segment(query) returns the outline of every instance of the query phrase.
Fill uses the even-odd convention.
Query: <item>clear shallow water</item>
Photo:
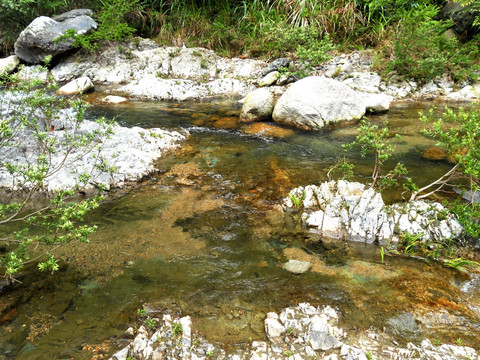
[[[372,326],[382,329],[390,319],[407,312],[414,313],[419,321],[419,333],[405,335],[405,340],[420,341],[425,335],[449,343],[460,337],[464,344],[476,347],[480,344],[478,281],[458,272],[411,259],[387,258],[386,265],[380,264],[378,247],[329,241],[307,233],[298,225],[298,213],[280,213],[273,208],[292,187],[323,181],[336,156],[343,155],[341,144],[353,140],[355,125],[330,131],[310,133],[294,131],[289,137],[277,138],[248,135],[232,119],[238,110],[234,103],[225,102],[212,104],[132,103],[125,105],[92,109],[91,115],[115,116],[122,125],[150,127],[157,126],[188,130],[192,135],[181,151],[158,161],[160,173],[130,190],[116,194],[88,219],[101,227],[89,245],[78,244],[66,249],[61,255],[65,262],[60,272],[52,276],[25,277],[23,287],[0,297],[10,308],[0,320],[0,358],[15,359],[75,358],[88,359],[92,357],[91,348],[108,353],[117,347],[111,339],[120,336],[127,327],[140,321],[134,314],[146,302],[151,309],[171,311],[193,316],[195,327],[210,340],[231,344],[263,337],[263,322],[266,312],[304,301],[317,305],[328,304],[341,309],[345,330],[352,332]],[[423,106],[400,105],[384,116],[372,117],[372,121],[389,120],[392,130],[407,135],[397,142],[398,160],[404,160],[414,176],[419,175],[426,182],[448,168],[447,164],[423,160],[420,155],[433,142],[420,135],[416,112]],[[305,259],[314,263],[313,272],[299,276],[288,273],[280,267],[289,258]],[[369,181],[369,159],[354,158],[360,172],[359,181]],[[394,192],[389,199],[400,198]]]

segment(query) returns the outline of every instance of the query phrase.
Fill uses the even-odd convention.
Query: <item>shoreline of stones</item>
[[[253,340],[246,345],[236,345],[227,352],[219,345],[215,346],[194,332],[191,316],[176,317],[166,314],[152,318],[152,328],[142,325],[135,331],[131,326],[123,336],[131,339],[127,345],[111,356],[109,360],[134,360],[184,359],[197,360],[215,359],[222,360],[279,360],[287,359],[294,360],[313,359],[336,360],[359,360],[382,359],[405,360],[410,359],[441,360],[480,359],[479,353],[471,347],[445,344],[434,345],[430,340],[425,339],[418,346],[410,342],[404,347],[399,346],[391,336],[369,329],[355,337],[338,327],[339,312],[329,306],[315,307],[307,303],[301,303],[296,306],[286,308],[278,314],[274,312],[268,313],[264,322],[266,340],[257,341]]]

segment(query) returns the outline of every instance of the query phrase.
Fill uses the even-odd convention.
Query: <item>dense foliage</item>
[[[426,82],[446,71],[459,81],[477,78],[479,38],[467,39],[447,39],[443,32],[452,25],[441,18],[440,9],[445,2],[441,0],[326,0],[322,1],[306,0],[184,0],[48,0],[44,1],[24,0],[1,0],[0,5],[0,38],[6,52],[11,51],[16,35],[37,15],[54,15],[73,8],[88,7],[95,10],[100,27],[94,35],[77,39],[77,45],[92,50],[96,42],[102,40],[118,40],[133,34],[152,38],[161,43],[173,45],[201,46],[211,48],[224,55],[275,56],[290,53],[314,65],[328,59],[331,49],[375,48],[378,54],[377,67],[387,77],[394,73]],[[474,11],[479,8],[479,0],[463,0],[464,4]]]

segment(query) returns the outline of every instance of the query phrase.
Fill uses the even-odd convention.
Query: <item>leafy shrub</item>
[[[450,27],[450,23],[434,19],[438,13],[438,8],[434,6],[427,6],[407,12],[398,23],[398,29],[393,36],[393,42],[384,48],[384,73],[389,73],[393,71],[402,76],[411,77],[421,83],[426,83],[436,77],[448,72],[457,80],[466,80],[475,77],[476,63],[479,52],[478,47],[470,45],[462,46],[455,38],[447,38],[443,33]]]
[[[103,5],[97,19],[99,23],[99,28],[90,34],[78,34],[73,30],[67,30],[64,35],[56,39],[57,42],[67,38],[73,38],[74,40],[73,46],[91,51],[95,50],[98,46],[98,41],[120,41],[136,32],[136,29],[132,27],[126,22],[126,18],[133,10],[137,9],[139,0],[102,0]]]
[[[43,188],[48,179],[74,161],[91,155],[95,166],[109,167],[101,158],[101,144],[111,133],[111,126],[100,119],[98,129],[89,131],[79,130],[84,118],[86,106],[81,100],[58,97],[52,94],[53,88],[37,88],[34,83],[12,82],[16,79],[9,79],[2,83],[0,110],[0,146],[3,156],[0,166],[3,176],[11,178],[12,186],[16,191],[13,195],[3,198],[0,204],[0,224],[2,252],[0,256],[0,267],[4,272],[4,276],[9,280],[28,263],[37,262],[40,270],[57,271],[59,266],[54,257],[54,250],[60,246],[76,241],[87,242],[90,235],[96,230],[96,226],[83,225],[83,219],[88,210],[98,207],[101,196],[83,200],[73,199],[75,194],[83,188],[91,179],[91,175],[87,173],[79,174],[76,185],[56,192],[40,206],[38,201],[33,201],[33,196]],[[37,150],[35,158],[19,162],[15,160],[17,156],[5,156],[27,146],[21,139],[27,134],[29,138],[29,146],[34,146]],[[73,126],[69,130],[55,131],[54,123],[55,119],[62,119]],[[63,154],[61,161],[53,161],[54,155],[58,153]]]

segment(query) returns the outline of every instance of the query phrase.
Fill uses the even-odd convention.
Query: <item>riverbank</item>
[[[133,359],[137,360],[174,359],[224,359],[229,360],[258,359],[267,360],[282,359],[369,360],[373,359],[416,360],[422,359],[433,360],[455,360],[480,359],[478,352],[471,347],[463,346],[460,337],[456,344],[442,344],[425,338],[418,346],[410,342],[401,347],[390,333],[410,332],[415,333],[417,328],[414,317],[409,312],[389,320],[389,330],[382,331],[372,328],[359,332],[344,331],[339,325],[340,313],[329,306],[315,308],[307,303],[302,303],[296,306],[285,308],[279,314],[269,311],[264,322],[267,341],[250,338],[246,344],[237,345],[227,351],[220,346],[213,345],[196,332],[190,316],[179,317],[143,310],[138,311],[145,317],[144,324],[137,329],[130,328],[125,331],[123,342],[128,342],[127,346],[113,355],[109,360],[122,360]]]

